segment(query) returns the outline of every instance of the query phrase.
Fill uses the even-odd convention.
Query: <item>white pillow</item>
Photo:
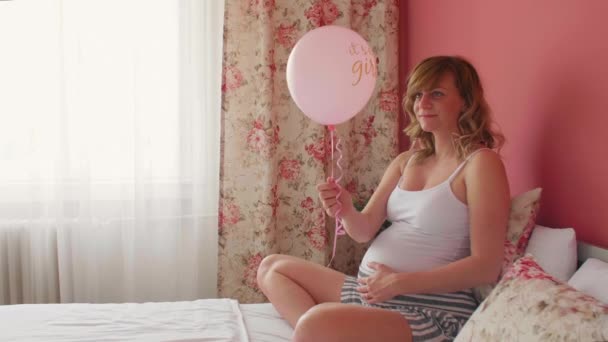
[[[534,228],[528,245],[526,249],[526,253],[532,254],[545,272],[563,282],[567,282],[576,271],[577,263],[577,247],[575,231],[571,228],[551,228],[538,225]]]
[[[608,263],[593,258],[589,258],[584,263],[571,278],[568,282],[568,284],[576,289],[597,299],[604,303],[608,304]]]

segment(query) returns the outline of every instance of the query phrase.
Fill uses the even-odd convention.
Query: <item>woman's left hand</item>
[[[398,294],[395,289],[396,277],[396,272],[384,264],[373,262],[368,263],[368,267],[376,271],[368,277],[359,278],[357,282],[361,285],[357,287],[357,291],[359,291],[364,299],[370,304],[382,302],[392,298]]]

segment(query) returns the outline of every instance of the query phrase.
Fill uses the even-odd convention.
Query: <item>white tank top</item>
[[[470,158],[484,148],[471,153],[455,170],[447,180],[431,188],[418,191],[407,191],[400,188],[401,178],[389,198],[387,204],[387,219],[393,224],[377,236],[367,251],[361,263],[359,270],[359,276],[366,276],[374,272],[366,264],[373,261],[385,264],[398,272],[412,272],[430,269],[450,263],[470,255],[470,241],[468,207],[455,196],[451,188],[451,183]]]

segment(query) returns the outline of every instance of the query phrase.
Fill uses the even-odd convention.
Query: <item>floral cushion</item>
[[[467,322],[455,340],[456,342],[469,341],[608,341],[608,306],[560,281],[543,271],[532,255],[528,254],[516,261],[485,301],[480,305]]]
[[[538,211],[540,206],[541,188],[537,188],[515,196],[512,200],[506,238],[504,244],[505,249],[501,275],[501,277],[505,274],[516,259],[524,255],[527,246],[535,224]],[[494,285],[486,285],[475,288],[474,291],[477,301],[481,302],[487,297],[494,287]]]

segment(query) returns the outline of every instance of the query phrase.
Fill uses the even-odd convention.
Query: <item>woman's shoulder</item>
[[[420,142],[418,139],[414,139],[411,143],[409,150],[406,151],[399,154],[395,160],[402,164],[401,170],[402,169],[403,169],[407,163],[411,158],[413,156],[422,149],[421,148]]]
[[[409,150],[401,153],[393,160],[393,163],[397,164],[399,168],[402,171],[404,169],[408,162],[416,151],[412,149]]]
[[[502,164],[502,158],[498,152],[492,149],[482,146],[480,146],[470,152],[466,158],[469,160],[469,163],[473,162],[480,163],[485,163],[494,161],[494,162],[498,161]]]
[[[495,173],[493,172],[504,173],[504,166],[502,158],[498,152],[494,150],[488,148],[482,147],[471,152],[467,158],[468,162],[465,168],[464,173],[472,177],[476,177],[482,173],[486,173],[488,172]]]

